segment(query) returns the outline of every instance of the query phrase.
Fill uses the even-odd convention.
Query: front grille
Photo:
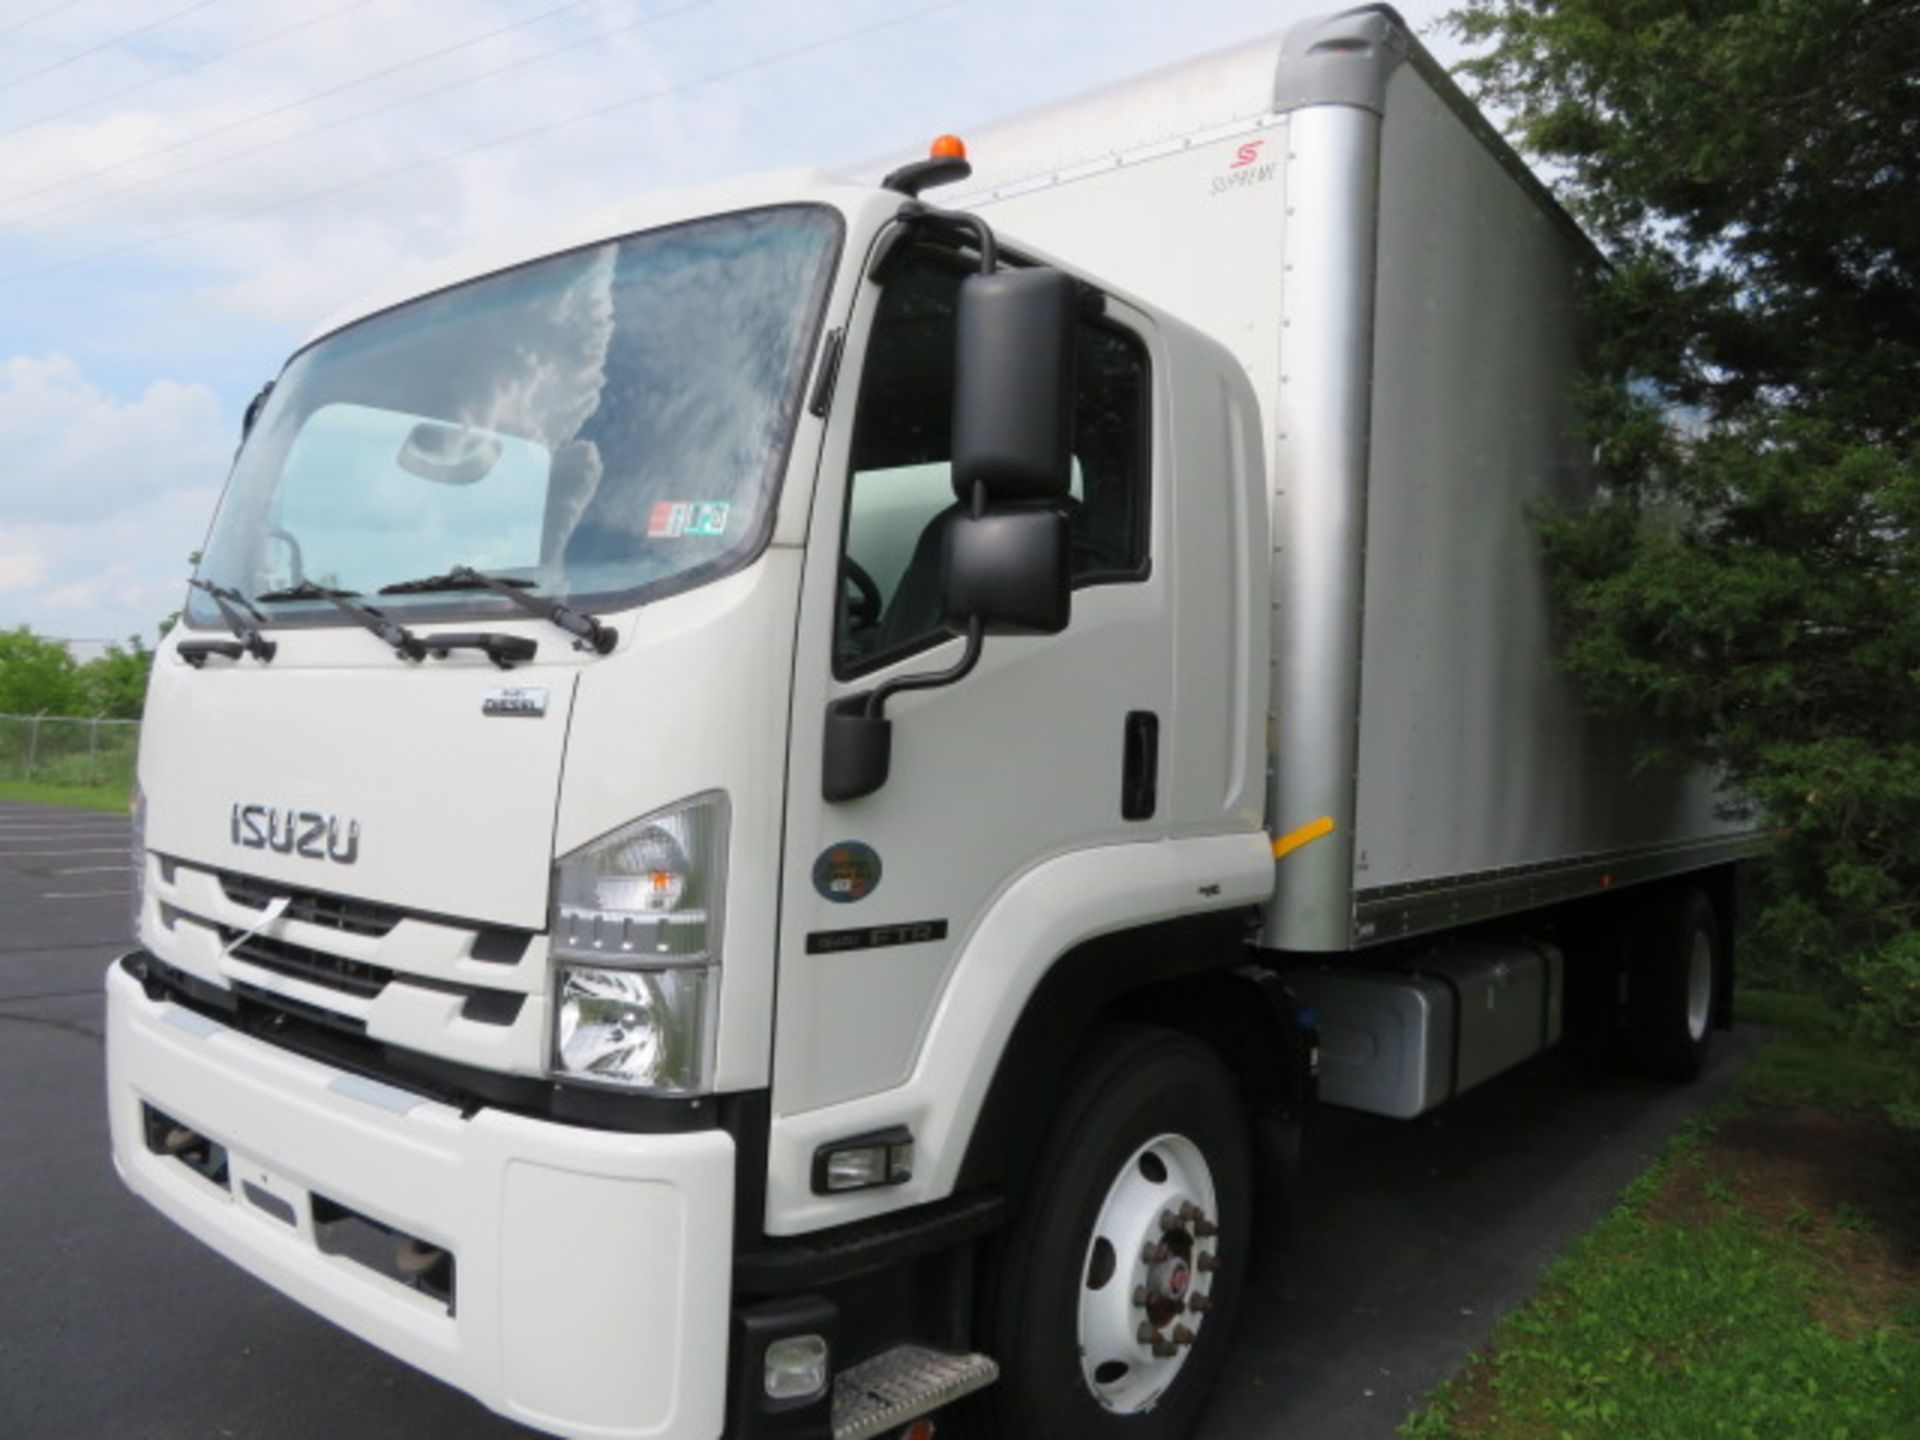
[[[376,998],[394,978],[393,970],[266,936],[222,926],[218,928],[221,941],[235,958],[278,974],[314,983],[361,999]]]
[[[284,913],[288,918],[363,936],[382,937],[389,933],[406,913],[397,908],[315,891],[296,890],[251,876],[224,871],[217,872],[222,889],[230,902],[254,909],[263,909],[273,900],[285,898],[288,902]]]

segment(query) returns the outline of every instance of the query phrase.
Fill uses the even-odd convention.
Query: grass
[[[1742,1020],[1768,1025],[1771,1041],[1747,1067],[1737,1099],[1678,1138],[1664,1158],[1628,1190],[1615,1210],[1550,1271],[1537,1298],[1500,1325],[1489,1348],[1400,1428],[1407,1440],[1886,1440],[1920,1434],[1920,1143],[1886,1122],[1883,1104],[1900,1059],[1863,1048],[1831,1009],[1811,997],[1762,992],[1742,996]]]
[[[123,785],[71,786],[32,782],[0,780],[0,801],[26,802],[125,813],[129,802],[127,787]]]

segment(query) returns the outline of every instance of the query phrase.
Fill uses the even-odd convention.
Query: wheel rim
[[[1710,1022],[1713,997],[1713,945],[1711,936],[1704,928],[1694,931],[1688,974],[1687,1022],[1689,1037],[1697,1043],[1705,1037]]]
[[[1165,1134],[1140,1147],[1114,1176],[1094,1224],[1081,1271],[1077,1337],[1085,1383],[1106,1410],[1130,1415],[1151,1410],[1181,1371],[1207,1322],[1218,1259],[1218,1208],[1212,1172],[1198,1146],[1181,1135]]]

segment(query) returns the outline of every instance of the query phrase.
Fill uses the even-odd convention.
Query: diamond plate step
[[[832,1414],[834,1440],[872,1440],[995,1382],[999,1373],[995,1360],[980,1354],[951,1354],[904,1344],[841,1372],[835,1380]]]

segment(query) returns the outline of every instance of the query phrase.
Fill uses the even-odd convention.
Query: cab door
[[[901,675],[944,670],[960,657],[962,642],[942,629],[934,522],[956,502],[949,469],[956,293],[971,264],[950,250],[919,245],[895,256],[882,283],[868,282],[850,327],[812,517],[797,648],[774,1061],[774,1115],[788,1116],[891,1088],[905,1082],[955,956],[997,895],[1034,864],[1072,850],[1163,834],[1164,801],[1151,792],[1172,684],[1172,637],[1165,577],[1154,566],[1168,507],[1154,489],[1165,460],[1158,454],[1152,335],[1143,316],[1114,303],[1079,320],[1073,475],[1069,508],[1074,589],[1070,624],[1055,636],[988,637],[979,666],[958,684],[894,697],[890,779],[873,795],[833,804],[821,797],[822,719],[830,703]]]

